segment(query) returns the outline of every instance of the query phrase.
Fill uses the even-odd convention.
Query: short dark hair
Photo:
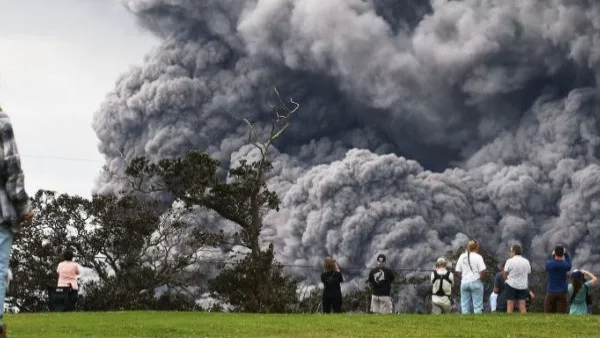
[[[564,254],[564,247],[561,245],[557,245],[554,250],[554,254],[559,257],[562,257]]]
[[[70,261],[73,259],[74,255],[72,251],[68,249],[63,252],[63,260]]]
[[[522,249],[520,245],[518,244],[513,244],[511,247],[511,251],[516,255],[521,255],[522,253]]]

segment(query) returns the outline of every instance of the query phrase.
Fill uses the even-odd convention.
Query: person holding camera
[[[391,296],[391,285],[395,278],[393,271],[386,267],[386,256],[380,253],[377,258],[377,266],[370,271],[368,282],[372,289],[371,310],[372,313],[388,314],[392,314],[393,306]]]
[[[458,259],[456,267],[456,273],[461,279],[461,310],[462,314],[467,314],[472,313],[479,314],[483,312],[483,297],[484,289],[483,282],[487,277],[487,270],[483,258],[479,253],[479,243],[474,239],[468,242],[467,249]]]
[[[569,310],[569,315],[583,315],[588,314],[588,301],[587,301],[589,289],[596,284],[597,280],[596,276],[586,270],[580,269],[582,270],[574,270],[571,275],[571,282],[568,286],[569,300],[570,305]],[[590,279],[586,282],[585,280],[586,275]]]
[[[546,262],[547,282],[547,293],[544,302],[544,313],[566,313],[568,305],[567,273],[571,270],[571,259],[564,245],[557,245],[552,253],[552,257]]]
[[[511,246],[509,253],[510,258],[506,262],[503,272],[503,277],[505,280],[505,286],[507,305],[507,313],[512,313],[514,309],[515,301],[517,301],[520,313],[527,313],[526,302],[530,292],[528,281],[528,276],[531,272],[531,267],[529,261],[521,255],[522,251],[521,246],[517,244]]]
[[[336,261],[330,257],[326,257],[324,261],[324,271],[321,275],[321,280],[324,285],[322,300],[323,310],[324,313],[330,313],[332,309],[334,313],[340,313],[342,308],[342,302],[341,283],[345,280]]]

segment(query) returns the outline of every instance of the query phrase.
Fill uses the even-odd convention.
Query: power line
[[[220,264],[233,265],[238,265],[244,263],[238,260],[216,259],[199,259],[197,263],[201,264],[204,263]],[[282,267],[297,268],[309,269],[316,270],[322,270],[322,266],[307,265],[289,264],[285,264],[279,263]],[[436,269],[409,268],[396,268],[388,267],[390,270],[397,271],[431,272]],[[368,271],[372,270],[372,268],[360,266],[345,266],[340,268],[341,270],[346,271],[358,271],[363,270]],[[217,249],[201,249],[197,251],[212,252],[222,252]],[[100,260],[106,259],[107,258],[101,255],[98,255],[93,258]],[[75,257],[82,257],[79,255],[75,255]]]
[[[24,157],[35,158],[52,159],[56,160],[71,161],[82,162],[99,163],[103,163],[105,162],[101,160],[87,159],[83,158],[65,157],[61,156],[45,155],[38,155],[20,154],[20,156]]]

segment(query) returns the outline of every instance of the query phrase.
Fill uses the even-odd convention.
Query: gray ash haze
[[[163,39],[162,45],[149,53],[144,63],[125,72],[96,115],[94,126],[109,168],[122,171],[125,157],[147,156],[153,159],[181,155],[191,148],[205,149],[227,165],[253,152],[246,144],[247,132],[243,117],[263,124],[270,118],[266,104],[275,85],[285,97],[293,97],[301,106],[291,128],[276,145],[270,186],[279,192],[283,202],[281,212],[267,214],[263,240],[274,243],[279,260],[287,264],[319,266],[326,255],[335,256],[343,266],[372,267],[377,253],[386,253],[393,268],[431,268],[436,257],[466,244],[468,238],[478,238],[487,250],[504,259],[510,242],[521,241],[525,253],[538,267],[556,244],[564,241],[574,254],[575,266],[600,271],[600,211],[600,114],[597,103],[597,79],[600,68],[600,2],[579,0],[430,0],[123,0],[123,5],[137,17],[139,24]],[[98,183],[98,193],[112,190],[116,183],[104,178]],[[364,281],[365,271],[356,280]]]

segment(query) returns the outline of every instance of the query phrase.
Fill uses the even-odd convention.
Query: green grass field
[[[577,317],[562,315],[529,314],[525,315],[490,314],[475,316],[464,316],[457,314],[441,316],[425,315],[367,315],[359,314],[321,315],[276,315],[188,312],[141,312],[11,314],[6,317],[9,338],[102,337],[278,337],[484,337],[600,337],[600,316],[587,316]]]

